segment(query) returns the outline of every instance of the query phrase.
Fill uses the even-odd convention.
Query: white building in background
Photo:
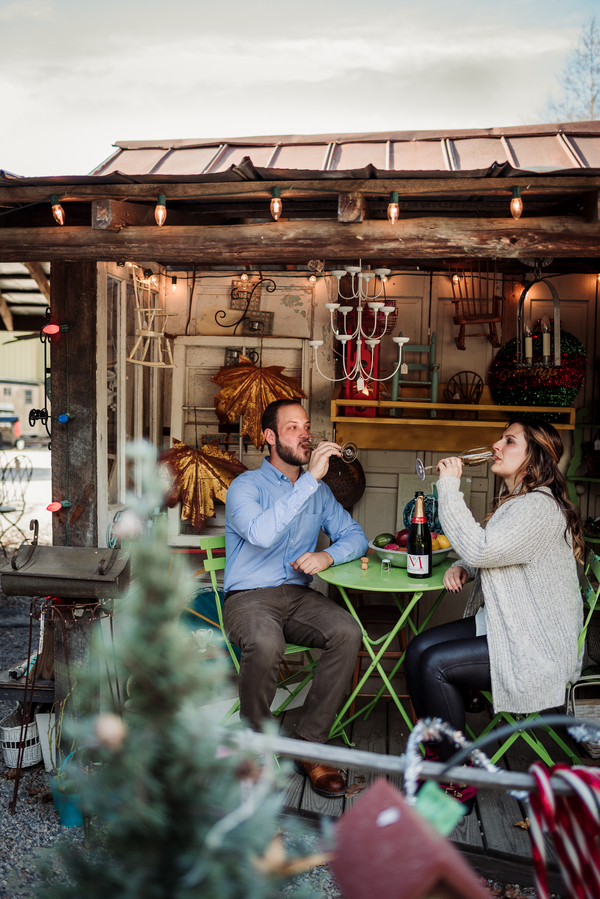
[[[46,404],[49,412],[49,402],[45,404],[44,348],[37,336],[30,339],[16,339],[24,336],[24,332],[12,332],[2,332],[0,346],[0,418],[4,413],[17,415],[18,425],[10,437],[8,430],[0,428],[0,436],[5,444],[10,443],[14,444],[15,439],[24,439],[26,443],[31,440],[41,441],[48,437],[43,424],[38,420],[32,425],[28,422],[31,410],[43,410]]]

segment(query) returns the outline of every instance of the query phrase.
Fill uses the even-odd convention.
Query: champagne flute
[[[458,458],[462,460],[464,466],[473,466],[487,463],[495,457],[495,452],[492,446],[484,446],[466,450],[459,454]],[[417,475],[421,480],[425,480],[425,471],[436,468],[439,463],[425,467],[421,459],[417,459],[415,467]]]
[[[355,461],[358,455],[358,447],[352,442],[347,442],[341,446],[341,457],[344,462],[349,463]],[[311,451],[324,442],[330,442],[329,438],[310,435],[307,439],[306,443]]]

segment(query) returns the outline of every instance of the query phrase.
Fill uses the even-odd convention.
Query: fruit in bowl
[[[401,548],[406,548],[408,539],[409,529],[405,528],[397,533],[395,541]]]
[[[391,563],[392,567],[403,568],[407,568],[407,552],[406,547],[399,547],[397,541],[394,545],[389,543],[384,546],[377,546],[374,540],[369,542],[369,547],[375,551],[379,559],[388,559]],[[437,538],[438,545],[442,536],[446,544],[437,549],[432,549],[432,566],[438,565],[446,559],[451,549],[451,545],[445,536],[440,534]],[[390,548],[395,545],[396,549]]]
[[[395,542],[395,534],[388,532],[383,532],[373,539],[374,546],[379,547],[383,547],[387,545]]]

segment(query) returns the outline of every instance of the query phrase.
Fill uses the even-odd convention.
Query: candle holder
[[[561,363],[560,309],[560,301],[556,290],[551,281],[536,276],[523,290],[520,296],[517,308],[516,369],[530,368],[533,364],[533,358],[529,364],[527,349],[527,335],[523,327],[523,306],[528,293],[535,284],[546,284],[552,294],[554,306],[554,358],[553,362],[550,347],[550,323],[546,315],[542,321],[542,331],[545,320],[548,329],[543,334],[542,355],[542,367],[560,367]]]

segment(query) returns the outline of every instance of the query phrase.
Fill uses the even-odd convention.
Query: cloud
[[[422,0],[419,5],[403,0],[372,0],[367,18],[362,0],[303,0],[301,17],[291,5],[259,0],[251,10],[238,0],[223,5],[171,0],[167,18],[161,0],[106,0],[101,11],[78,0],[0,0],[3,35],[0,81],[5,119],[12,121],[0,144],[0,167],[27,174],[84,173],[109,155],[112,140],[126,139],[233,136],[247,134],[306,133],[505,126],[533,121],[531,111],[543,108],[550,86],[581,26],[586,0],[573,0],[566,12],[560,0],[507,0],[493,11],[472,0],[454,4]],[[28,16],[27,41],[21,19]]]
[[[52,4],[43,0],[35,0],[35,2],[30,2],[30,0],[12,0],[14,1],[0,7],[0,21],[10,21],[24,19],[50,19],[53,12]]]

